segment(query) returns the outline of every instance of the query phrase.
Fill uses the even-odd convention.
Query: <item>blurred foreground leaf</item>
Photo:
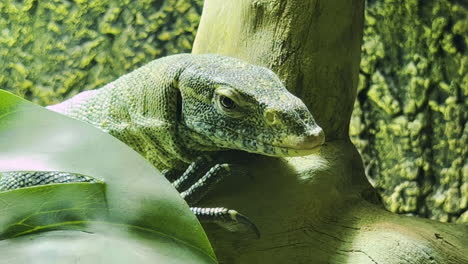
[[[172,186],[153,166],[124,144],[105,133],[87,124],[69,118],[42,108],[0,89],[0,171],[59,171],[83,174],[97,179],[101,183],[80,183],[56,184],[24,188],[0,193],[0,263],[207,263],[216,263],[215,256],[202,228],[183,200]]]

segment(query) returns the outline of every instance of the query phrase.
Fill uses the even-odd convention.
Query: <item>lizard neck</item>
[[[185,136],[179,136],[177,130],[178,124],[176,116],[177,100],[177,88],[173,86],[179,73],[183,68],[185,55],[171,57],[171,61],[161,60],[154,61],[122,77],[98,90],[84,92],[58,105],[50,106],[49,109],[86,122],[114,136],[138,152],[160,170],[170,168],[179,168],[195,159],[202,151],[195,142],[187,140]]]
[[[182,142],[183,147],[193,152],[198,152],[198,155],[206,155],[210,152],[214,152],[223,150],[223,148],[217,147],[214,143],[208,136],[200,134],[194,131],[183,124],[179,123],[177,127],[177,135],[179,136],[180,142]]]

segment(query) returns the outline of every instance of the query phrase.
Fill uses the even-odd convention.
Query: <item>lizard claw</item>
[[[231,217],[232,221],[219,224],[228,230],[234,232],[245,231],[249,232],[249,231],[254,233],[259,240],[260,236],[260,232],[256,225],[247,217],[244,215],[234,210],[228,210],[228,212]]]
[[[214,208],[208,208],[192,207],[191,210],[198,218],[202,222],[215,223],[227,230],[233,232],[237,232],[254,233],[258,239],[260,237],[260,232],[256,225],[246,216],[234,210],[229,209],[220,207]]]

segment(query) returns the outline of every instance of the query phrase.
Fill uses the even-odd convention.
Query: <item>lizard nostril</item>
[[[278,116],[277,112],[273,110],[269,109],[265,111],[264,115],[266,122],[270,125],[274,125],[279,123],[280,122]]]
[[[325,134],[323,130],[323,129],[319,128],[321,129],[316,129],[314,135],[317,139],[318,137],[317,143],[318,141],[320,146],[321,145],[325,143]]]
[[[311,149],[321,145],[324,144],[325,140],[325,135],[322,129],[320,128],[316,128],[316,129],[306,136],[303,137],[296,143],[298,148],[305,149]]]

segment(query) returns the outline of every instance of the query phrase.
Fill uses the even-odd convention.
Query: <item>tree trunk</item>
[[[284,82],[289,90],[302,98],[326,133],[327,141],[320,154],[299,158],[277,159],[265,157],[254,157],[249,175],[228,179],[218,189],[205,199],[204,206],[227,206],[237,209],[251,218],[259,226],[262,236],[259,240],[247,235],[231,234],[215,226],[207,226],[209,236],[221,263],[429,263],[464,263],[468,262],[467,249],[467,226],[445,224],[423,219],[395,215],[384,210],[376,198],[375,193],[366,179],[360,156],[349,140],[348,128],[357,86],[363,22],[364,2],[360,0],[305,1],[301,0],[206,0],[200,26],[194,45],[193,53],[217,53],[240,58],[252,63],[272,68]]]

